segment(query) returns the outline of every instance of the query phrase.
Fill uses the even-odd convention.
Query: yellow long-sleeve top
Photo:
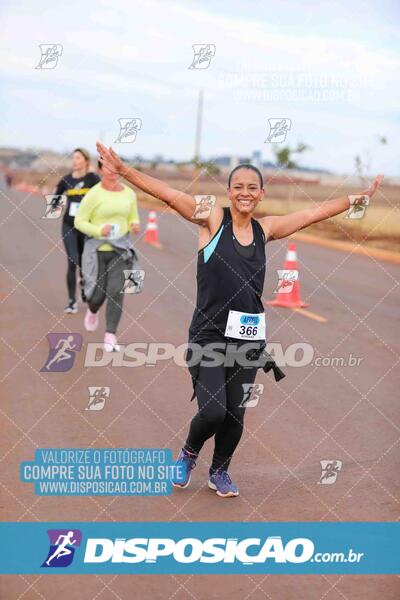
[[[113,225],[116,233],[115,237],[121,237],[130,231],[131,224],[139,224],[140,222],[137,206],[137,201],[135,192],[130,188],[124,185],[122,191],[110,191],[105,189],[99,182],[88,191],[81,202],[74,221],[74,227],[89,236],[98,239],[102,239],[101,230],[104,225],[108,224]],[[112,250],[112,245],[106,242],[99,247],[100,251]]]

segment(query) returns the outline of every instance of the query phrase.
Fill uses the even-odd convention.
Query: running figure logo
[[[41,567],[67,567],[72,563],[76,547],[80,546],[82,539],[82,534],[80,530],[63,530],[57,529],[47,531],[50,543],[50,547],[46,558]]]
[[[195,211],[191,218],[204,219],[208,218],[210,214],[212,209],[216,203],[216,197],[213,195],[194,195],[195,199],[196,205]]]
[[[257,407],[259,399],[262,394],[264,390],[264,384],[258,384],[252,383],[254,384],[242,384],[243,392],[243,398],[239,406],[244,408]]]
[[[44,366],[42,367],[41,372],[65,372],[71,369],[74,363],[76,352],[81,350],[82,344],[82,336],[78,333],[50,333],[46,336],[50,346],[48,358]]]
[[[277,270],[278,276],[278,283],[277,287],[274,291],[274,293],[290,293],[293,288],[294,282],[298,280],[298,276],[299,274],[297,270],[280,269],[282,270]]]
[[[211,60],[215,55],[216,50],[216,46],[213,44],[194,44],[192,46],[194,53],[193,61],[189,67],[189,69],[206,69],[209,67]]]
[[[62,55],[63,47],[61,44],[38,44],[41,52],[41,56],[38,65],[34,68],[39,69],[53,69],[57,66],[58,58]]]
[[[66,204],[66,195],[57,195],[51,194],[45,196],[46,202],[45,214],[40,218],[45,219],[57,219],[61,216],[63,208]]]
[[[106,399],[110,398],[110,387],[106,386],[95,387],[93,386],[88,386],[89,396],[89,401],[87,406],[84,410],[98,411],[103,409],[105,405]]]
[[[338,473],[342,470],[342,461],[338,460],[320,460],[321,470],[321,477],[317,484],[323,484],[330,485],[335,483],[337,478]]]
[[[120,130],[117,138],[114,143],[132,143],[136,140],[137,132],[141,129],[142,125],[142,120],[138,118],[121,118],[118,119]]]
[[[144,285],[145,271],[137,269],[135,270],[124,270],[125,281],[121,293],[129,293],[133,294],[136,293],[140,293],[143,289]]]
[[[264,143],[279,143],[285,141],[288,132],[291,128],[291,120],[287,118],[282,118],[280,119],[276,118],[272,118],[268,120],[270,130],[267,138]]]

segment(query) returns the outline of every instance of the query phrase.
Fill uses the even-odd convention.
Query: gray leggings
[[[106,318],[106,331],[115,334],[122,314],[122,310],[124,294],[121,292],[124,285],[124,269],[132,269],[132,259],[127,260],[123,259],[119,253],[115,251],[97,251],[98,263],[98,275],[95,289],[88,303],[89,308],[92,313],[97,313],[107,297]]]

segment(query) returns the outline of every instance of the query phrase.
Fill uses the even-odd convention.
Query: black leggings
[[[68,260],[67,277],[67,282],[68,296],[70,301],[75,302],[76,300],[76,268],[79,267],[80,271],[80,277],[82,277],[81,268],[81,261],[85,237],[84,234],[64,222],[62,226],[62,236]]]
[[[97,313],[107,297],[106,318],[106,331],[115,335],[122,313],[124,293],[121,293],[125,282],[124,269],[132,269],[132,259],[125,260],[117,251],[97,251],[98,267],[98,273],[96,286],[94,291],[88,302],[89,308],[92,313]]]
[[[215,444],[213,458],[210,472],[220,469],[227,470],[234,452],[242,436],[245,407],[241,406],[244,396],[243,384],[254,384],[257,368],[253,367],[243,367],[235,362],[234,366],[226,367],[222,365],[213,367],[201,365],[197,376],[196,393],[199,410],[191,422],[189,433],[184,447],[187,451],[198,454],[207,439],[215,435]]]

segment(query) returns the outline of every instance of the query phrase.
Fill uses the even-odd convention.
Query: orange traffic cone
[[[159,241],[158,234],[157,216],[155,211],[150,211],[148,216],[148,220],[147,224],[144,238],[144,242],[152,245],[158,248],[162,247]]]
[[[32,194],[40,193],[38,187],[27,183],[23,181],[24,182],[19,183],[14,186],[14,189],[23,192],[27,193]]]
[[[40,192],[38,186],[32,185],[33,184],[28,184],[26,188],[26,191],[32,194],[40,194]]]
[[[288,284],[288,280],[281,279],[276,298],[274,300],[266,302],[269,305],[290,308],[300,308],[309,306],[309,304],[302,302],[300,294],[300,285],[298,279],[294,281],[289,281],[292,286],[292,290],[288,293],[284,291]],[[288,248],[283,268],[285,270],[298,271],[296,250],[296,246],[294,242],[290,242]]]
[[[19,182],[21,183],[17,183],[14,187],[14,189],[18,191],[24,192],[28,191],[26,189],[26,183],[24,182]]]

